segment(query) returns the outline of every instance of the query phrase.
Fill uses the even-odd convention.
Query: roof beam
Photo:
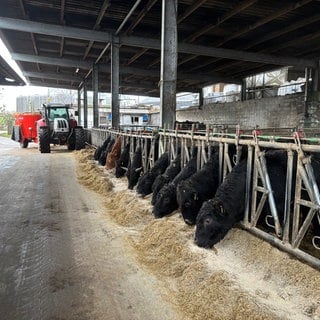
[[[188,42],[193,42],[202,35],[208,32],[213,30],[223,23],[224,22],[247,8],[256,2],[258,1],[256,0],[247,0],[240,3],[232,9],[220,17],[218,17],[217,21],[213,24],[208,25],[203,28],[199,31],[189,37],[184,41]]]
[[[19,0],[20,7],[23,15],[25,19],[29,19],[29,15],[28,15],[26,10],[25,7],[24,0]],[[39,54],[37,46],[36,39],[34,33],[32,33],[30,34],[33,47],[36,55],[38,55]],[[38,71],[41,71],[41,69],[39,65],[37,63],[37,67]]]
[[[78,87],[76,86],[64,84],[52,83],[46,83],[39,81],[31,81],[30,84],[34,86],[47,87],[56,88],[69,89],[74,90],[78,90]],[[139,89],[141,90],[134,90],[134,88],[129,86],[125,94],[131,95],[137,95],[146,96],[148,91],[144,88],[136,88]],[[99,88],[99,91],[106,91],[106,92],[110,91],[110,88],[106,86],[101,86],[101,88]],[[149,89],[152,91],[154,91],[154,89]],[[91,88],[89,86],[89,92]],[[157,96],[159,95],[155,95],[153,96]],[[131,91],[130,89],[131,87]]]
[[[177,22],[178,24],[188,17],[191,14],[199,7],[208,0],[196,0],[193,5],[192,5],[181,15],[177,18]],[[128,65],[132,63],[142,55],[149,50],[148,48],[144,48],[136,54],[131,58],[129,60],[127,64],[129,64]],[[152,0],[149,2],[153,5],[152,6],[154,5],[156,1]],[[161,59],[157,59],[155,64],[159,63]],[[148,12],[146,11],[145,11],[143,16]],[[129,33],[132,33],[132,29],[131,32]],[[141,20],[140,18],[139,22]],[[128,31],[127,34],[129,34]]]
[[[258,40],[246,46],[245,49],[249,48],[252,46],[257,44],[277,37],[288,32],[295,30],[301,26],[309,24],[308,19],[298,22],[298,23],[276,31],[261,38],[259,38],[261,41]],[[320,33],[316,32],[317,33],[310,34],[306,34],[305,36],[298,38],[296,38],[290,41],[286,42],[282,42],[282,44],[273,47],[267,48],[273,52],[280,51],[281,49],[289,47],[296,44],[296,43],[300,43],[303,42],[307,44],[307,41],[315,39],[319,37]],[[311,20],[310,24],[311,23],[315,21],[320,20],[320,15],[317,15],[309,19]],[[228,67],[233,66],[239,65],[239,61],[234,61],[232,62],[228,62]],[[226,64],[222,65],[214,68],[215,71],[218,71],[224,68],[225,68]],[[210,64],[217,61],[216,60],[210,63]],[[262,50],[258,52],[262,52],[265,50]],[[206,64],[202,66],[206,66],[209,64]]]
[[[261,26],[266,24],[279,17],[289,12],[307,4],[313,0],[300,0],[302,1],[297,1],[284,8],[280,10],[276,10],[274,13],[263,18],[250,25],[246,26],[245,28],[241,29],[237,32],[235,32],[218,43],[217,46],[221,46],[226,43],[235,38],[236,38],[241,35],[252,31]]]
[[[11,53],[13,60],[52,65],[57,65],[65,67],[75,68],[90,69],[92,68],[92,63],[79,60],[75,60],[58,58],[54,58],[42,56],[31,55],[15,53]],[[215,73],[209,74],[200,74],[182,73],[178,71],[178,80],[190,80],[208,82],[215,83],[219,82],[232,83],[240,83],[238,79],[232,78],[228,78]],[[120,66],[120,74],[131,74],[140,76],[153,77],[159,79],[161,73],[157,70],[144,69],[138,68],[125,66]],[[102,72],[110,73],[110,67],[105,65],[99,67]]]
[[[0,28],[13,30],[25,32],[33,32],[39,34],[49,35],[59,37],[73,38],[76,39],[91,41],[91,40],[104,43],[112,41],[112,36],[110,32],[104,32],[72,27],[66,26],[43,23],[25,20],[20,19],[16,19],[4,17],[0,17]]]
[[[12,59],[20,61],[28,62],[45,64],[52,65],[58,65],[60,66],[73,68],[73,67],[77,68],[78,67],[84,69],[89,69],[92,67],[92,63],[79,60],[74,60],[62,58],[56,58],[41,56],[30,55],[24,54],[15,53],[11,53]]]
[[[34,86],[47,87],[57,88],[66,89],[77,90],[78,88],[77,86],[67,85],[54,83],[50,83],[38,81],[30,81],[30,84]]]
[[[65,73],[36,72],[32,72],[26,71],[28,72],[24,72],[24,75],[32,78],[47,79],[62,81],[67,81],[78,82],[78,83],[82,81],[82,78]],[[152,89],[157,88],[157,83],[155,82],[131,82],[121,81],[120,86],[121,87],[128,87],[146,89]]]
[[[178,15],[177,22],[178,24],[188,17],[190,15],[196,10],[203,4],[208,0],[196,0],[192,5],[188,7],[188,8],[184,13],[179,16]]]
[[[64,81],[71,81],[78,82],[82,81],[82,78],[68,74],[64,73],[60,73],[40,72],[32,72],[26,71],[22,73],[26,76],[33,78],[48,79]]]
[[[219,47],[231,40],[237,37],[252,31],[259,27],[263,26],[264,24],[268,23],[276,18],[285,14],[306,4],[310,2],[312,0],[305,0],[301,1],[298,1],[270,15],[269,15],[242,29],[237,32],[233,33],[228,37],[225,38],[217,44],[215,46]],[[213,63],[220,59],[214,59],[209,61],[206,65]],[[204,33],[208,31],[203,29]],[[199,68],[194,68],[195,71]]]
[[[183,53],[187,53],[193,55],[213,57],[224,58],[228,59],[245,61],[278,65],[281,66],[301,66],[316,67],[316,61],[314,60],[302,59],[293,57],[277,56],[275,55],[258,53],[239,50],[227,49],[211,47],[182,43],[178,43],[178,51]]]
[[[145,6],[144,8],[139,14],[135,21],[133,21],[129,27],[126,32],[128,34],[132,34],[133,31],[136,26],[140,23],[143,18],[154,5],[157,1],[158,0],[149,0],[149,1]]]
[[[104,16],[106,11],[110,5],[110,0],[105,0],[101,7],[101,8],[98,15],[97,19],[93,28],[93,30],[96,30],[100,28],[100,24]],[[85,60],[91,49],[94,43],[94,41],[90,40],[83,57],[83,60]]]
[[[286,57],[236,50],[211,47],[182,43],[178,43],[178,52],[194,55],[205,56],[230,59],[278,65],[283,66],[301,66],[316,67],[316,61],[291,57]],[[79,28],[68,27],[57,25],[53,25],[16,19],[6,18],[0,17],[0,28],[29,32],[35,32],[52,35],[59,36],[91,40],[103,42],[112,42],[112,35],[108,32],[92,31]],[[150,48],[160,50],[160,40],[148,38],[128,36],[119,36],[118,39],[120,44],[136,47]]]

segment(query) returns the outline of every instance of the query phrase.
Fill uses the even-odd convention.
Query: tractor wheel
[[[27,139],[25,140],[24,141],[20,143],[20,147],[23,148],[27,148],[28,146],[29,141]]]
[[[38,140],[39,145],[39,149],[41,153],[50,153],[50,138],[49,129],[47,128],[44,128],[40,129]]]
[[[75,149],[78,150],[85,148],[85,133],[84,129],[80,127],[81,128],[75,128],[75,139],[76,137],[75,145]]]
[[[76,138],[75,131],[73,131],[68,140],[68,150],[73,151],[71,150],[75,150],[76,146]]]

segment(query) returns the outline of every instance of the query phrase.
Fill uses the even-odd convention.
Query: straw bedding
[[[227,237],[216,246],[214,251],[198,248],[193,244],[194,228],[187,226],[177,214],[163,219],[154,219],[151,212],[150,199],[140,199],[135,191],[127,190],[127,180],[116,179],[111,172],[99,168],[93,160],[93,151],[76,152],[78,163],[78,177],[80,182],[103,195],[107,215],[124,228],[134,230],[127,235],[126,241],[134,250],[137,262],[157,276],[164,284],[164,296],[167,301],[174,304],[183,315],[183,318],[196,320],[211,319],[216,320],[269,319],[320,319],[320,275],[317,271],[242,230],[236,229],[231,230]]]

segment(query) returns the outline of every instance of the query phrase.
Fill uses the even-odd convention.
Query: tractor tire
[[[39,149],[41,153],[49,153],[51,152],[50,147],[50,138],[49,129],[47,128],[44,128],[40,129],[38,140],[39,145]]]
[[[77,150],[84,149],[85,147],[85,132],[83,128],[81,127],[77,128],[75,128],[75,139],[76,137],[75,145],[75,149]]]
[[[68,150],[71,151],[75,150],[76,146],[76,137],[74,129],[68,140],[67,146],[68,144]]]
[[[28,146],[29,141],[28,140],[24,140],[24,141],[20,143],[20,147],[23,148],[27,148]]]

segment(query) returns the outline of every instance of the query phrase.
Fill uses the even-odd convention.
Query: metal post
[[[79,87],[77,91],[78,99],[78,124],[81,125],[82,118],[81,115],[81,90]]]
[[[199,91],[199,109],[203,109],[202,108],[204,104],[204,96],[202,87]]]
[[[313,92],[319,92],[320,90],[320,61],[319,59],[317,67],[312,70],[312,79],[313,89],[312,87]]]
[[[97,64],[94,64],[93,68],[92,77],[93,98],[93,125],[94,127],[98,127],[99,125],[99,110],[98,91],[99,80],[98,78],[99,68]]]
[[[111,45],[111,100],[112,122],[112,127],[117,129],[120,125],[120,115],[119,88],[120,83],[119,78],[119,51],[120,45],[113,42]]]
[[[84,108],[83,112],[84,112],[83,116],[84,122],[84,128],[88,128],[88,109],[87,92],[87,79],[85,79],[83,84],[84,100]]]
[[[160,126],[165,127],[173,130],[176,117],[176,92],[177,70],[177,0],[162,0],[162,16],[161,39],[161,62],[160,85]]]
[[[309,116],[309,110],[310,92],[310,84],[309,80],[310,76],[310,68],[306,67],[305,70],[305,89],[304,96],[305,110],[304,114],[305,118],[308,118]]]
[[[246,94],[247,87],[246,83],[246,79],[242,79],[241,94],[241,101],[245,101],[247,99]]]
[[[248,146],[248,152],[247,167],[246,186],[246,195],[245,206],[244,225],[247,226],[249,225],[249,221],[250,203],[251,185],[252,169],[253,149],[253,147],[252,146]]]
[[[283,234],[283,240],[286,244],[287,243],[289,242],[290,222],[290,211],[292,194],[293,166],[293,153],[292,149],[287,151],[288,156],[287,163],[287,174],[286,179],[287,179],[286,183],[285,200],[284,216],[283,223],[284,227]]]

